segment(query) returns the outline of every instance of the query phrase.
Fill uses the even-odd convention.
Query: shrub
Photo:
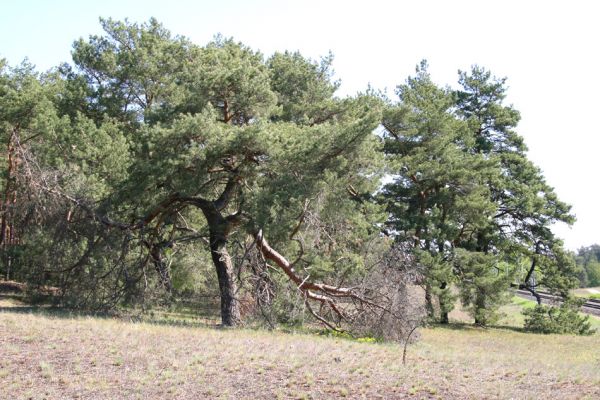
[[[582,303],[582,300],[569,299],[560,306],[556,307],[538,305],[534,308],[526,309],[522,312],[525,316],[525,330],[538,333],[551,334],[566,334],[589,335],[595,332],[591,327],[589,320],[589,316],[581,316],[578,311]]]

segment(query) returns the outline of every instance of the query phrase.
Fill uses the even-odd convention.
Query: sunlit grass
[[[583,288],[573,289],[571,293],[578,297],[595,298],[600,298],[600,287],[591,287],[587,288]]]
[[[522,298],[518,296],[513,296],[510,302],[499,308],[500,318],[494,326],[497,328],[522,329],[524,325],[525,318],[522,313],[523,309],[533,308],[537,303],[532,300]],[[457,302],[455,310],[449,315],[452,322],[463,324],[472,324],[473,320],[471,316],[466,313],[462,308],[459,302]],[[592,315],[589,315],[589,319],[592,329],[596,329],[596,334],[600,336],[600,317]],[[579,313],[583,316],[587,316],[588,314]]]
[[[481,329],[465,323],[442,327],[422,329],[420,342],[409,346],[407,365],[402,364],[402,346],[396,344],[359,342],[343,338],[242,329],[217,329],[194,324],[187,326],[139,322],[133,323],[111,318],[99,318],[13,309],[5,300],[0,318],[0,386],[6,398],[213,398],[243,399],[258,398],[400,398],[404,397],[427,398],[596,398],[600,395],[600,336],[585,337],[529,334],[507,329]],[[529,305],[517,298],[509,310]]]

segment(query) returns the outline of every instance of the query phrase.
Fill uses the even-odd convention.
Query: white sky
[[[500,77],[508,76],[509,100],[523,115],[517,131],[526,138],[530,157],[541,169],[562,200],[571,204],[578,220],[572,228],[557,226],[556,231],[570,250],[600,242],[600,216],[596,204],[600,199],[600,184],[596,176],[600,146],[600,128],[595,122],[600,90],[600,4],[592,0],[546,1],[467,1],[385,1],[381,0],[359,1],[315,0],[293,1],[214,1],[126,1],[11,0],[3,2],[0,17],[0,55],[14,65],[27,56],[41,71],[70,60],[71,43],[76,39],[100,32],[99,16],[143,22],[154,16],[175,34],[187,36],[199,44],[205,44],[217,33],[232,37],[268,55],[277,50],[299,50],[306,56],[318,58],[331,51],[335,54],[334,69],[342,81],[341,94],[350,94],[366,89],[368,84],[392,94],[395,86],[403,82],[422,58],[428,59],[433,79],[441,84],[455,85],[458,69],[466,70],[473,64],[484,66]]]

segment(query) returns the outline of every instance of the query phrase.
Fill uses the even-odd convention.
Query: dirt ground
[[[399,399],[403,398],[434,399],[600,399],[600,336],[582,337],[549,335],[543,336],[498,329],[483,330],[457,325],[448,328],[422,329],[419,343],[409,346],[407,365],[402,365],[402,346],[395,344],[363,343],[344,339],[277,332],[170,326],[99,318],[75,317],[22,307],[11,300],[0,300],[0,399],[255,399],[259,398],[306,399],[346,398],[353,399]]]

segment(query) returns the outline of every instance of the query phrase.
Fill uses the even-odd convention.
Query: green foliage
[[[331,98],[339,85],[337,82],[331,82],[331,64],[333,59],[331,55],[323,59],[318,63],[306,59],[298,52],[293,53],[287,52],[281,53],[276,53],[267,61],[271,78],[271,87],[278,97],[278,112],[271,117],[274,120],[289,121],[304,124],[313,124],[330,118],[338,110]]]
[[[475,252],[471,252],[461,249],[457,249],[454,261],[454,265],[458,273],[459,279],[458,284],[462,304],[474,319],[477,324],[484,325],[491,325],[499,320],[498,308],[510,300],[510,295],[506,289],[512,281],[512,276],[507,270],[508,265],[501,265],[496,256]]]
[[[579,309],[583,301],[571,299],[564,302],[561,306],[557,307],[538,305],[534,308],[525,309],[523,313],[525,317],[525,329],[532,332],[548,334],[567,334],[590,335],[595,332],[591,327],[589,320],[589,316],[583,316],[579,314]]]
[[[275,318],[292,324],[304,319],[304,301],[295,285],[287,285],[287,278],[267,273],[262,259],[249,253],[259,230],[293,265],[301,279],[330,281],[334,286],[364,283],[391,243],[379,233],[384,227],[400,242],[410,244],[425,269],[423,279],[432,312],[445,321],[456,299],[455,289],[478,323],[490,324],[513,274],[503,266],[529,264],[541,284],[560,294],[572,287],[577,269],[549,228],[556,221],[573,222],[567,205],[559,201],[539,170],[527,159],[522,138],[514,132],[520,113],[504,103],[506,83],[480,67],[459,74],[460,91],[440,87],[432,81],[424,61],[397,91],[399,101],[395,104],[368,93],[343,98],[334,96],[339,83],[333,80],[331,54],[316,62],[297,53],[279,52],[269,58],[243,44],[218,36],[204,47],[172,34],[155,19],[142,24],[102,19],[103,34],[75,41],[72,52],[74,65],[62,65],[54,72],[39,76],[27,63],[12,69],[0,61],[0,133],[3,147],[0,188],[3,194],[1,222],[16,234],[3,243],[2,271],[39,284],[60,286],[62,302],[90,309],[140,303],[166,303],[177,297],[200,297],[218,285],[223,296],[230,290],[247,307],[260,287]],[[380,177],[390,172],[394,180],[381,189]],[[586,279],[596,280],[596,269],[591,262]],[[381,123],[385,129],[382,136],[372,134]],[[221,277],[207,276],[214,266]]]
[[[574,219],[569,213],[570,207],[559,201],[553,190],[545,181],[539,169],[528,160],[523,140],[514,130],[519,120],[519,112],[504,104],[507,80],[494,78],[489,71],[475,65],[470,72],[459,72],[459,90],[437,87],[427,71],[427,62],[422,62],[417,68],[416,75],[397,88],[399,102],[388,106],[384,114],[384,149],[394,180],[383,188],[382,196],[390,214],[387,224],[398,240],[413,242],[421,251],[430,253],[439,262],[428,264],[428,293],[437,297],[454,283],[459,287],[463,301],[478,322],[485,324],[493,320],[496,307],[504,301],[508,287],[514,277],[513,271],[500,271],[499,265],[520,265],[528,262],[528,272],[519,277],[526,288],[532,284],[531,277],[534,272],[538,283],[557,293],[565,294],[574,286],[577,270],[570,255],[551,231],[551,225],[557,221],[572,223]],[[453,259],[453,268],[439,268]],[[442,320],[447,320],[442,311]]]
[[[586,267],[589,283],[592,286],[600,286],[600,262],[596,261],[594,262],[590,262]]]
[[[427,295],[426,301],[427,301],[426,307],[430,318],[444,321],[444,316],[451,312],[454,308],[457,297],[452,290],[452,286],[455,281],[455,277],[452,268],[452,263],[443,260],[440,255],[431,255],[430,253],[422,251],[417,251],[417,257],[419,264],[423,266],[426,272],[425,277],[426,281],[425,284]],[[437,304],[434,304],[434,299],[437,299]]]
[[[266,278],[258,259],[248,261],[253,236],[259,228],[279,251],[291,259],[298,257],[296,268],[300,276],[339,284],[359,280],[366,275],[370,248],[384,242],[377,225],[385,221],[384,209],[370,200],[383,170],[379,139],[372,133],[381,119],[382,102],[368,93],[346,98],[333,97],[339,83],[332,81],[331,55],[316,63],[297,53],[277,53],[268,59],[245,45],[219,36],[203,47],[172,34],[154,19],[142,24],[101,19],[103,34],[76,41],[73,46],[73,65],[61,65],[56,72],[39,77],[29,65],[11,71],[2,64],[0,94],[2,137],[7,143],[16,126],[23,148],[19,170],[2,180],[3,189],[17,177],[20,185],[9,188],[27,201],[9,207],[22,223],[19,234],[21,244],[10,248],[12,270],[22,279],[62,288],[62,303],[85,308],[103,308],[129,304],[162,304],[177,298],[198,298],[230,287],[250,311],[255,281],[264,279],[275,319],[294,323],[304,319],[304,299],[279,276]],[[228,252],[234,260],[227,273],[235,282],[224,284],[213,275]]]
[[[73,44],[73,61],[82,74],[64,65],[63,70],[68,79],[66,86],[69,90],[71,101],[75,89],[77,94],[90,96],[92,101],[78,100],[86,114],[96,120],[101,120],[106,114],[126,123],[133,128],[137,122],[146,119],[153,120],[170,117],[178,110],[189,107],[186,103],[190,93],[182,90],[178,82],[182,81],[196,48],[186,38],[174,37],[155,18],[141,25],[101,18],[101,24],[105,32],[102,36],[91,36],[88,40],[80,39]],[[80,84],[86,82],[86,89]]]
[[[582,248],[578,250],[576,258],[576,265],[580,268],[579,277],[579,287],[591,287],[600,286],[600,245],[593,245],[591,246]]]
[[[240,43],[236,43],[231,39],[225,39],[219,36],[215,40],[199,51],[198,56],[189,72],[191,100],[200,105],[210,104],[221,113],[223,122],[227,123],[231,122],[238,125],[249,123],[254,119],[269,115],[275,104],[276,96],[270,87],[269,72],[261,54],[252,50]]]

